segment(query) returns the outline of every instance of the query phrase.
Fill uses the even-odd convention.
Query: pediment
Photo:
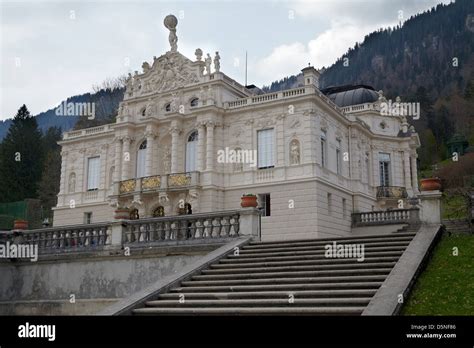
[[[186,86],[198,83],[203,81],[202,64],[199,62],[193,62],[180,53],[170,51],[165,54],[155,59],[151,67],[146,61],[142,66],[144,72],[128,78],[126,94],[128,98],[172,91]]]

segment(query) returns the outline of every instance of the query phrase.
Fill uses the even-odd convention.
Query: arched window
[[[157,207],[153,210],[152,215],[154,217],[161,217],[165,216],[164,208],[163,206],[159,206]]]
[[[170,112],[171,110],[171,104],[169,103],[168,102],[165,106],[165,110],[166,112]]]
[[[137,154],[136,178],[140,178],[145,176],[145,161],[146,159],[147,143],[145,139],[140,145]]]
[[[197,145],[198,137],[198,133],[197,131],[193,131],[188,137],[186,147],[186,172],[195,171],[196,169]]]
[[[199,106],[198,105],[198,100],[200,99],[196,98],[193,98],[190,102],[190,106],[193,107]]]
[[[146,115],[146,108],[143,108],[141,111],[141,116],[145,117]]]

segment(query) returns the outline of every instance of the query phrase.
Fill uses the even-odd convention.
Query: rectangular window
[[[270,216],[271,214],[270,194],[268,193],[264,194],[260,194],[258,195],[258,199],[262,212],[262,216],[265,217]]]
[[[84,224],[91,224],[92,222],[92,212],[88,212],[84,213]]]
[[[273,129],[268,129],[264,130],[257,131],[258,156],[258,169],[270,168],[274,167],[274,154]]]
[[[342,166],[341,157],[341,140],[337,139],[336,148],[336,171],[339,176],[342,172],[341,171]]]
[[[87,186],[87,190],[96,190],[99,188],[100,172],[100,157],[93,157],[88,159],[88,167]]]
[[[345,220],[346,216],[346,212],[347,214],[346,207],[346,199],[344,198],[343,197],[342,202],[343,217]]]
[[[390,154],[384,153],[379,153],[379,161],[380,181],[380,186],[386,186],[384,187],[390,186]]]
[[[321,133],[321,165],[322,167],[326,167],[326,131],[322,130]]]
[[[149,149],[139,149],[137,153],[137,164],[136,177],[139,178],[145,177],[145,171],[146,155],[146,151]]]

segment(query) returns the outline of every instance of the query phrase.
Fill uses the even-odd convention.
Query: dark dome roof
[[[371,86],[363,85],[344,85],[346,86],[333,87],[329,87],[321,91],[328,97],[337,105],[340,107],[374,102],[378,99],[379,95]]]

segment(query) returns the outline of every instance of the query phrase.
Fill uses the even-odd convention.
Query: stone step
[[[364,305],[359,307],[233,307],[211,308],[160,308],[146,307],[133,310],[133,313],[139,315],[360,315],[366,307]]]
[[[264,291],[287,291],[320,290],[358,290],[367,289],[372,290],[377,289],[382,285],[382,281],[372,281],[364,281],[340,282],[336,283],[332,282],[307,284],[309,283],[277,284],[243,285],[233,285],[207,286],[200,286],[194,285],[186,286],[182,286],[170,289],[170,293],[195,293],[224,292],[257,291],[257,292]]]
[[[318,251],[326,251],[326,245],[332,245],[330,242],[325,244],[304,246],[273,248],[246,249],[245,247],[239,250],[240,255],[244,255],[251,254],[276,252],[297,251],[313,250]],[[404,241],[398,242],[369,243],[356,243],[364,246],[364,250],[371,250],[376,249],[379,247],[406,247],[410,241]],[[343,246],[352,244],[344,244],[336,244]]]
[[[215,286],[248,285],[281,284],[324,283],[331,282],[336,283],[369,281],[384,281],[388,273],[383,275],[367,275],[345,276],[310,277],[290,278],[276,278],[254,279],[245,279],[223,280],[198,280],[184,281],[180,284],[183,286]]]
[[[325,256],[325,251],[304,251],[288,252],[270,253],[248,254],[240,256],[241,255],[230,255],[222,261],[235,259],[242,262],[242,260],[251,260],[272,259],[274,260],[283,259],[283,257],[290,257],[313,256],[317,256],[321,259],[327,259]],[[401,255],[406,248],[407,247],[392,247],[390,248],[376,248],[379,250],[364,250],[364,256],[384,256]]]
[[[197,275],[190,278],[194,281],[215,280],[228,280],[251,279],[281,278],[297,278],[310,277],[329,276],[336,277],[334,276],[355,275],[370,275],[389,274],[392,268],[372,268],[368,269],[335,270],[307,271],[279,272],[267,272],[232,274]]]
[[[200,272],[204,275],[221,274],[235,274],[253,272],[264,272],[287,271],[324,270],[360,269],[371,268],[392,268],[397,262],[383,262],[375,263],[357,262],[352,263],[347,263],[332,265],[311,265],[289,266],[276,266],[241,268],[208,269]]]
[[[328,244],[332,244],[332,241],[327,241],[323,242],[311,240],[306,242],[296,242],[284,244],[267,244],[256,244],[258,245],[250,244],[246,245],[241,248],[241,250],[259,250],[288,248],[292,248],[314,246],[324,246]],[[401,236],[403,237],[393,237],[382,240],[378,238],[376,239],[365,239],[336,242],[343,245],[348,244],[359,244],[382,245],[386,245],[386,243],[399,242],[403,242],[408,243],[414,238],[412,237]]]
[[[290,261],[278,261],[246,263],[238,263],[237,261],[230,263],[219,263],[211,264],[210,267],[212,269],[228,269],[251,268],[271,267],[284,266],[297,266],[302,265],[315,266],[338,265],[342,265],[358,263],[355,259],[328,259],[323,259],[316,260],[308,259],[310,260]],[[367,257],[366,255],[364,263],[384,263],[397,262],[399,258],[398,256],[380,257]]]
[[[301,307],[314,306],[328,307],[341,306],[366,306],[370,302],[370,298],[331,298],[321,299],[293,298],[291,304],[289,296],[285,299],[253,299],[209,300],[197,300],[187,299],[184,296],[184,301],[180,302],[179,300],[158,300],[145,302],[147,307],[158,307],[162,308],[169,307],[181,308],[186,307],[193,307],[197,308],[202,307],[268,307],[288,307],[297,306]]]
[[[344,289],[342,290],[336,289],[330,290],[321,290],[271,291],[257,291],[235,292],[207,292],[185,293],[185,300],[192,299],[257,299],[259,298],[288,299],[290,293],[296,298],[340,298],[371,297],[376,293],[377,289]],[[159,299],[179,300],[183,294],[177,292],[173,293],[165,293],[159,295]]]
[[[286,241],[252,241],[247,245],[262,245],[291,244],[305,242],[310,241],[308,242],[316,241],[324,243],[336,241],[337,242],[348,240],[349,241],[365,239],[371,239],[369,240],[379,239],[383,239],[395,237],[413,237],[417,234],[410,232],[408,233],[396,233],[390,234],[368,235],[364,235],[349,237],[343,237],[315,239],[304,240]]]

